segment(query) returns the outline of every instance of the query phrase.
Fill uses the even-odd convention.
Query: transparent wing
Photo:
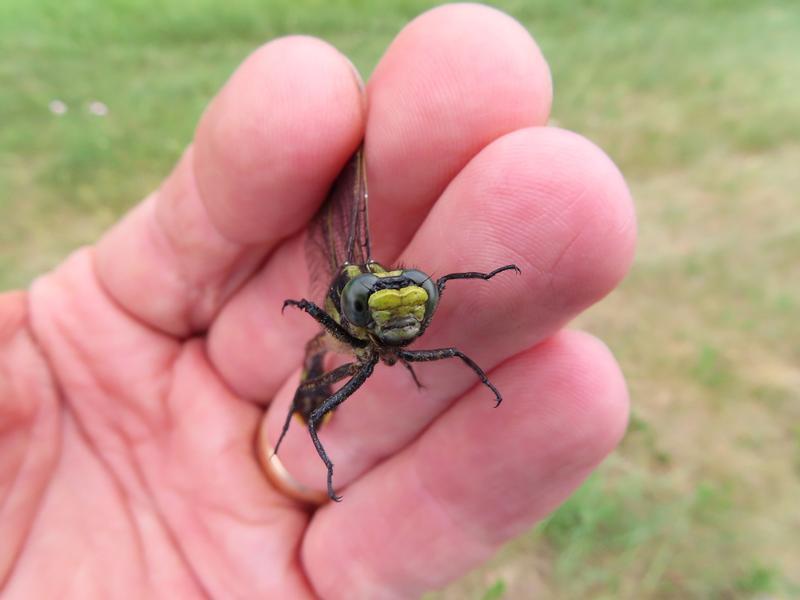
[[[322,301],[332,280],[338,273],[343,264],[366,264],[371,258],[368,225],[368,201],[364,153],[362,145],[349,160],[335,181],[324,203],[310,223],[306,244],[306,256],[310,277],[310,299],[315,302]]]

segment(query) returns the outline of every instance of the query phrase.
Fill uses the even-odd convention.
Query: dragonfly
[[[400,363],[408,370],[418,388],[422,388],[411,363],[457,358],[476,373],[481,382],[491,390],[498,407],[503,398],[478,364],[454,347],[425,350],[406,349],[424,333],[431,321],[448,281],[463,279],[488,280],[505,271],[521,272],[513,263],[488,272],[462,272],[446,274],[436,279],[417,269],[387,268],[372,259],[368,218],[368,197],[364,148],[363,143],[349,160],[333,184],[323,204],[310,223],[305,248],[311,283],[311,297],[323,299],[318,303],[305,299],[284,301],[282,311],[291,306],[304,311],[321,325],[321,330],[306,345],[301,377],[274,451],[276,455],[295,415],[307,426],[312,441],[327,470],[327,494],[334,501],[341,501],[333,486],[333,464],[319,438],[318,431],[336,409],[366,382],[379,362],[391,366]],[[350,354],[353,360],[330,370],[325,371],[325,357],[330,352]],[[346,379],[345,383],[334,391],[332,386]]]

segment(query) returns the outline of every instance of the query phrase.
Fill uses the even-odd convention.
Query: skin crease
[[[576,134],[545,127],[552,95],[548,67],[528,33],[507,15],[478,5],[448,5],[423,14],[397,35],[364,91],[346,59],[324,42],[303,36],[278,39],[255,51],[234,74],[201,118],[194,140],[164,184],[92,247],[80,249],[24,292],[0,295],[0,576],[3,598],[412,598],[455,579],[557,507],[616,445],[626,426],[628,397],[622,375],[606,346],[586,334],[561,330],[567,321],[612,290],[630,266],[635,240],[635,220],[630,197],[619,171],[599,149]],[[450,282],[430,330],[415,348],[456,346],[481,364],[505,397],[499,409],[471,372],[452,360],[419,366],[425,390],[418,394],[403,369],[378,368],[372,380],[342,407],[320,436],[336,466],[334,480],[345,501],[308,512],[269,486],[254,455],[254,437],[262,419],[277,433],[298,377],[304,343],[317,327],[306,314],[279,314],[282,301],[306,294],[302,231],[334,177],[366,132],[375,259],[417,266],[434,275],[517,263],[523,275],[503,274],[489,282]],[[297,479],[323,490],[325,472],[303,428],[294,423],[280,454]]]

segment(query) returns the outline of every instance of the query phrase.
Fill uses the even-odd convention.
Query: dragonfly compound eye
[[[415,269],[403,270],[403,275],[414,282],[415,284],[424,289],[428,296],[426,303],[426,318],[430,318],[438,304],[439,296],[439,291],[435,281],[429,276],[423,272]]]
[[[362,327],[366,326],[370,319],[370,312],[368,303],[370,294],[372,293],[372,285],[376,279],[375,275],[365,274],[356,277],[346,284],[342,292],[341,297],[341,305],[344,315],[350,323]]]

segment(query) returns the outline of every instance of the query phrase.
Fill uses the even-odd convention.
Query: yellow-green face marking
[[[368,304],[375,326],[372,332],[391,343],[416,338],[420,331],[425,315],[425,309],[428,298],[427,292],[422,287],[411,285],[398,289],[385,289],[377,291],[369,296]]]

